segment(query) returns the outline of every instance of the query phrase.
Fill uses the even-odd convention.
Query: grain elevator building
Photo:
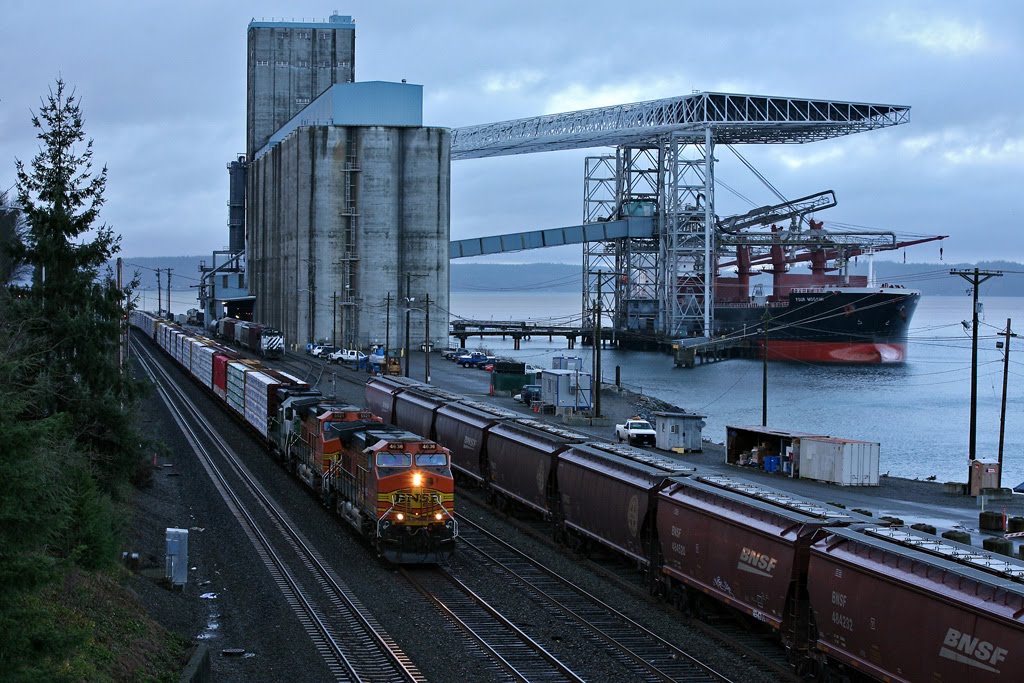
[[[448,334],[450,131],[422,125],[422,86],[403,83],[352,82],[354,58],[354,25],[349,17],[335,16],[324,24],[253,22],[249,28],[248,161],[246,220],[246,253],[250,293],[256,296],[254,319],[283,331],[290,345],[322,340],[344,347],[364,347],[389,341],[393,350],[404,346],[406,310],[410,321],[409,348],[418,349],[427,337],[425,304],[430,297],[430,343],[439,344]]]

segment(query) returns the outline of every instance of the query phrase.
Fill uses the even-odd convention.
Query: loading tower
[[[608,311],[616,331],[653,334],[665,340],[713,331],[714,271],[720,233],[715,212],[714,152],[717,145],[805,143],[903,124],[909,120],[909,106],[708,92],[453,129],[450,157],[454,160],[562,150],[613,147],[615,152],[585,158],[583,225],[451,243],[452,258],[568,243],[583,243],[583,314],[586,319],[600,298],[601,310]]]

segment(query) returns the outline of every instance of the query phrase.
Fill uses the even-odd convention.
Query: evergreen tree
[[[84,121],[77,97],[60,78],[31,120],[41,142],[39,152],[28,165],[17,160],[17,197],[25,223],[23,240],[13,251],[15,257],[33,269],[29,297],[40,319],[39,328],[49,381],[55,389],[36,417],[65,412],[73,419],[77,444],[90,459],[102,490],[112,493],[132,468],[136,444],[125,409],[133,398],[133,385],[117,365],[120,334],[127,312],[127,296],[118,289],[109,270],[100,271],[119,250],[120,239],[107,225],[97,224],[107,177],[107,168],[93,172],[93,140],[85,141]]]
[[[10,204],[6,193],[0,193],[0,285],[7,285],[19,275],[19,265],[12,251],[18,243],[19,238],[20,214],[16,206]]]

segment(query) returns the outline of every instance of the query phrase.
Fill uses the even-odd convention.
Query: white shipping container
[[[246,375],[244,419],[266,437],[267,434],[268,414],[268,394],[270,388],[279,384],[277,380],[261,372],[251,372]]]
[[[805,437],[800,438],[799,459],[799,477],[839,484],[845,486],[877,486],[879,481],[880,447],[878,443],[827,437]]]
[[[194,374],[205,386],[212,388],[213,360],[216,350],[213,346],[206,345],[198,349],[194,359],[193,365],[197,368]]]
[[[248,365],[238,362],[229,362],[227,368],[227,383],[226,400],[229,405],[240,414],[244,413],[245,389],[245,377],[246,373],[249,369]]]

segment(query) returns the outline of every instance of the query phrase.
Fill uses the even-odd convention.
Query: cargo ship
[[[897,363],[905,361],[907,356],[907,332],[921,292],[890,285],[867,287],[867,278],[850,278],[865,281],[847,286],[822,286],[793,288],[783,294],[769,297],[754,295],[751,302],[718,302],[715,308],[715,321],[719,336],[756,335],[756,343],[760,348],[767,342],[768,360],[826,363]],[[767,340],[762,332],[767,323]]]
[[[725,242],[736,249],[734,261],[719,263],[719,268],[735,268],[735,277],[715,277],[714,334],[718,337],[745,339],[769,360],[848,364],[900,363],[907,359],[907,332],[922,293],[893,284],[875,285],[873,275],[849,275],[847,266],[856,257],[941,239],[945,236],[900,241],[891,233],[830,233],[824,230],[822,221],[808,220],[809,229],[798,232],[771,225],[770,239],[760,239],[756,248],[740,237]],[[761,285],[751,290],[750,277],[754,266],[768,266],[758,272],[772,274],[771,294],[765,294]],[[790,273],[791,265],[809,262],[809,273]]]

